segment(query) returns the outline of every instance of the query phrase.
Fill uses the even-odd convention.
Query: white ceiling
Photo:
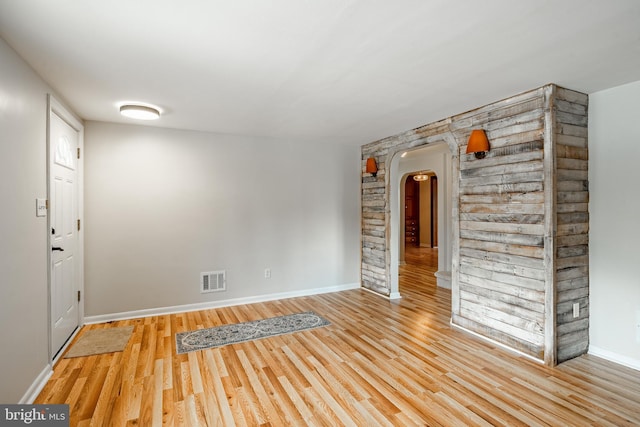
[[[247,0],[0,0],[0,34],[69,104],[82,119],[115,122],[131,122],[119,116],[116,107],[126,100],[152,103],[162,108],[163,116],[153,126],[291,139],[300,141],[345,143],[360,145],[463,112],[548,83],[590,93],[640,79],[640,1],[634,0]]]

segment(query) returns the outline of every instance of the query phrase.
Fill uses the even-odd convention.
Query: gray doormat
[[[260,320],[240,323],[193,331],[177,333],[176,338],[177,353],[181,354],[193,351],[223,346],[268,337],[286,334],[330,325],[329,321],[312,312],[305,312]]]

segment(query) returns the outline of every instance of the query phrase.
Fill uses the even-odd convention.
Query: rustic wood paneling
[[[466,154],[466,144],[459,147],[460,174],[458,178],[461,196],[459,200],[460,212],[459,226],[461,238],[466,241],[460,244],[459,262],[460,312],[454,314],[454,322],[536,357],[544,354],[545,315],[544,224],[545,207],[544,186],[544,98],[542,90],[529,93],[531,99],[523,99],[516,105],[499,106],[487,118],[492,120],[485,123],[476,123],[474,127],[484,127],[491,144],[491,150],[483,160]],[[468,128],[462,138],[464,143],[472,128]],[[471,249],[468,242],[475,242],[474,247],[485,250]],[[472,217],[467,214],[484,215]]]
[[[588,345],[588,174],[587,120],[588,95],[549,85],[463,114],[366,145],[362,147],[362,219],[363,223],[362,286],[389,296],[389,246],[390,232],[389,180],[385,168],[395,153],[444,139],[450,142],[453,159],[453,185],[452,323],[552,364],[574,357],[585,352]],[[483,160],[466,154],[466,142],[471,130],[478,128],[485,129],[492,149]],[[376,178],[364,173],[366,158],[376,157],[380,169]],[[573,303],[580,303],[580,316],[573,318]]]
[[[361,187],[362,205],[362,247],[361,278],[362,286],[386,296],[390,296],[389,255],[389,223],[390,219],[389,184],[386,167],[396,153],[410,149],[450,139],[450,121],[446,120],[424,126],[401,134],[368,144],[362,147],[362,161],[361,165],[362,175]],[[378,168],[378,172],[375,177],[365,172],[366,168],[366,162],[369,157],[375,157]]]
[[[556,250],[556,273],[571,274],[571,278],[566,280],[558,280],[556,284],[557,361],[561,362],[585,353],[588,349],[589,339],[589,311],[588,246],[589,214],[587,124],[588,96],[561,88],[557,88],[554,100],[554,107],[557,113],[557,122],[555,128],[556,154],[556,183],[557,187],[556,200],[557,208],[556,217],[557,227]],[[574,304],[579,304],[579,315],[574,317],[573,308]]]

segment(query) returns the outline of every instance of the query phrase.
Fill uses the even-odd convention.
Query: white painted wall
[[[23,399],[36,378],[48,369],[48,349],[47,218],[35,216],[35,198],[46,198],[46,139],[47,93],[52,91],[4,41],[0,39],[0,158],[2,162],[0,169],[0,241],[2,245],[0,260],[0,344],[0,403],[17,403]]]
[[[590,95],[589,118],[590,242],[590,352],[607,357],[640,369],[640,342],[637,338],[639,333],[637,324],[640,320],[640,192],[638,188],[640,181],[640,168],[638,164],[640,157],[640,81]]]
[[[86,260],[85,264],[86,316],[93,316],[130,311],[297,291],[359,283],[360,210],[359,205],[359,148],[328,144],[321,145],[127,125],[87,122],[85,129],[85,172]],[[227,292],[199,294],[200,271],[227,270]],[[264,268],[271,268],[272,278],[264,279]]]

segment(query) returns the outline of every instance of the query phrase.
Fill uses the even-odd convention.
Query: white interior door
[[[78,198],[79,194],[78,173],[78,160],[79,132],[62,118],[53,108],[50,113],[49,140],[49,196],[51,260],[50,270],[51,338],[51,354],[56,355],[79,325],[79,293],[80,288],[79,259],[79,221]]]

